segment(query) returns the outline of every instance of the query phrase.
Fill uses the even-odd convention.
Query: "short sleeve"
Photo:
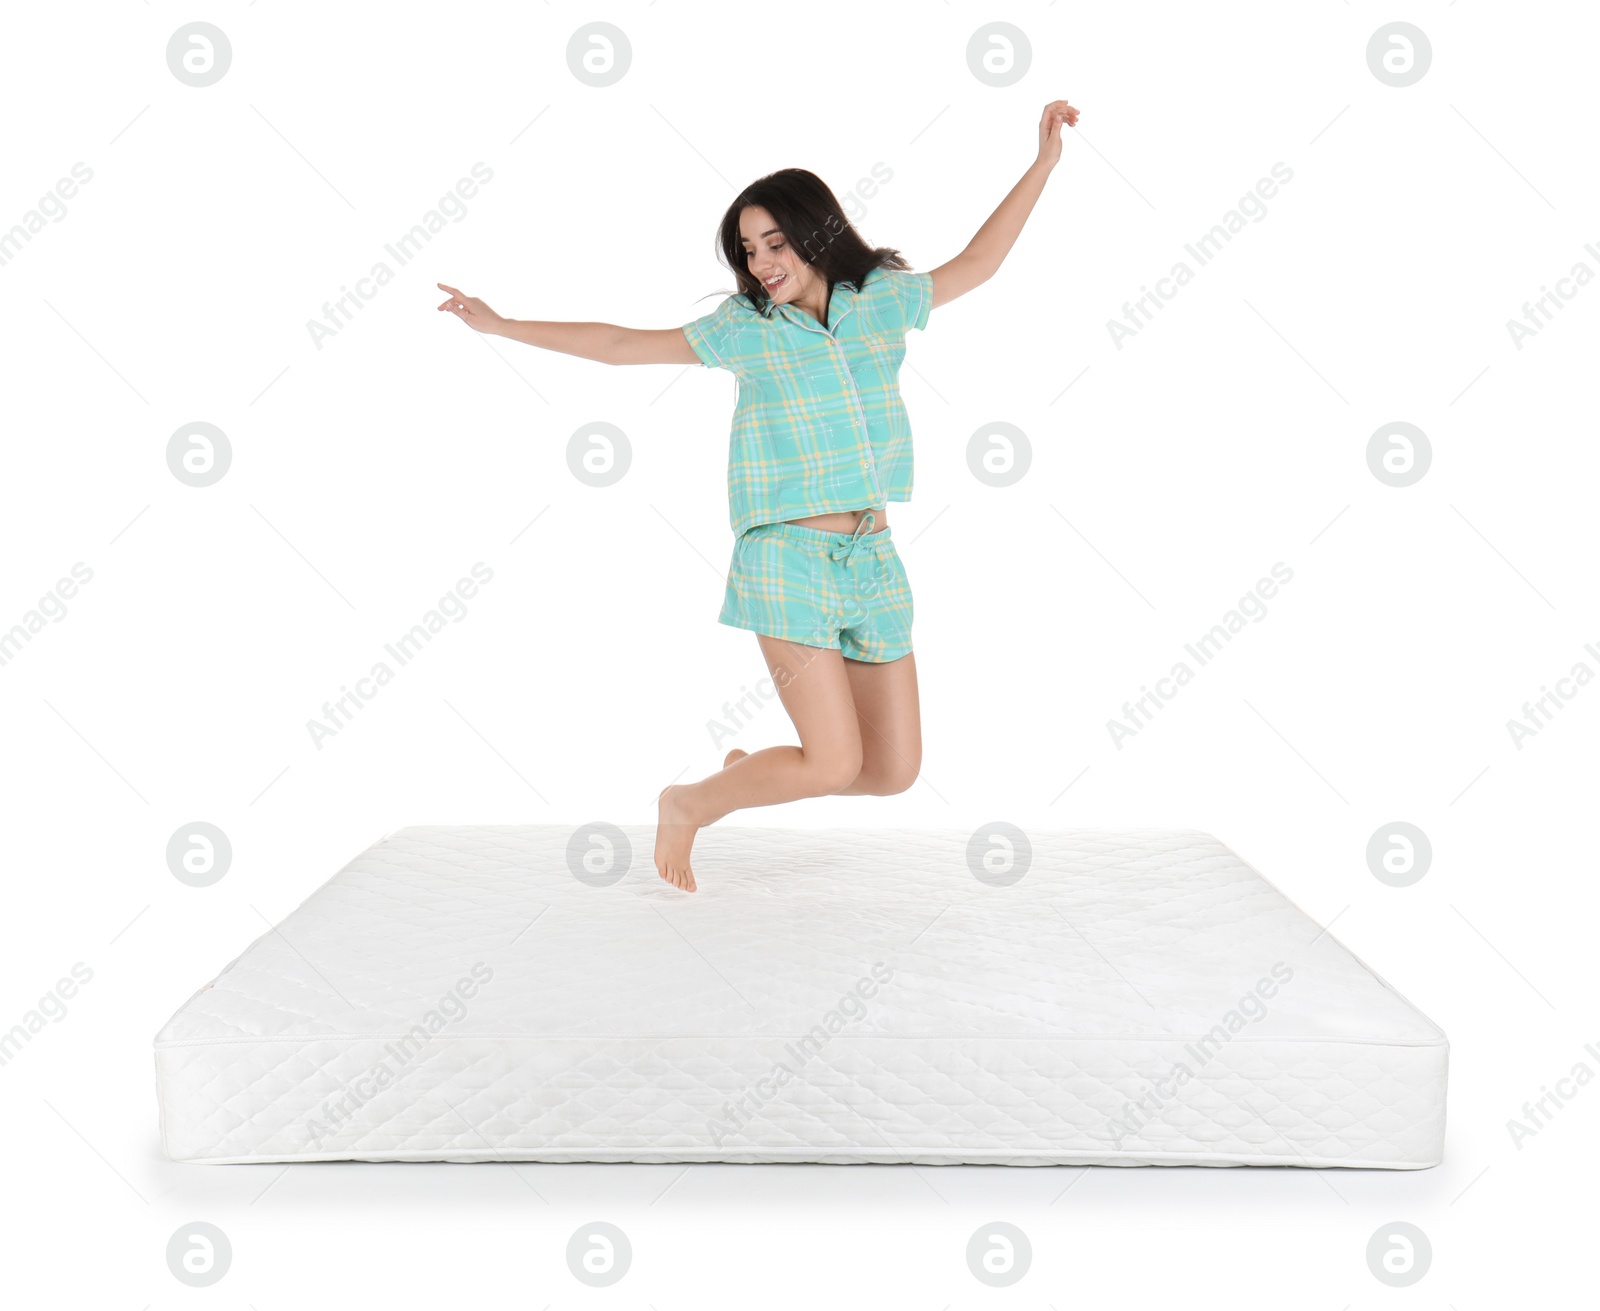
[[[717,308],[702,317],[683,325],[682,330],[691,348],[706,367],[717,368],[730,368],[733,355],[731,344],[731,324],[735,306],[734,297],[725,298]]]
[[[886,270],[883,282],[885,297],[884,317],[895,325],[903,336],[907,331],[925,329],[931,312],[932,304],[932,276],[930,272],[909,270]]]

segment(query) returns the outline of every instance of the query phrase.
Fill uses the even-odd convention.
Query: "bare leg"
[[[919,698],[914,653],[889,663],[875,663],[845,658],[844,663],[854,700],[864,756],[861,772],[848,788],[840,790],[837,795],[891,795],[907,790],[919,775],[922,751]],[[725,755],[724,769],[750,753],[735,747]]]
[[[920,773],[922,751],[919,695],[914,654],[910,653],[886,664],[843,659],[852,694],[864,756],[860,774],[840,795],[889,795],[907,790]]]
[[[720,771],[694,783],[667,786],[659,796],[655,861],[661,878],[690,892],[697,888],[689,859],[696,830],[736,810],[839,792],[849,787],[862,771],[863,747],[844,659],[838,649],[808,647],[759,634],[758,640],[782,702],[800,737],[802,745],[770,747],[735,758]]]

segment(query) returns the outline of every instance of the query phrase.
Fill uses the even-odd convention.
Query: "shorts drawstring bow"
[[[852,563],[857,548],[866,535],[870,534],[875,518],[871,512],[866,512],[847,542],[830,548],[830,559],[848,566]]]

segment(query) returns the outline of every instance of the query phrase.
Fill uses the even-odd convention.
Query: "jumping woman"
[[[697,888],[689,857],[696,831],[735,810],[822,795],[887,795],[907,790],[921,769],[920,708],[911,636],[913,598],[886,519],[886,502],[911,499],[913,438],[897,382],[907,331],[926,328],[930,312],[992,278],[1012,247],[1061,154],[1060,125],[1074,126],[1080,111],[1059,99],[1043,109],[1036,159],[959,255],[929,272],[913,272],[893,247],[868,247],[822,179],[803,169],[783,169],[756,180],[731,203],[719,227],[720,251],[740,288],[710,313],[678,328],[640,331],[606,323],[509,320],[449,285],[442,305],[475,330],[608,364],[697,364],[730,370],[740,382],[729,448],[730,517],[735,540],[719,622],[753,632],[801,744],[729,752],[721,770],[696,782],[666,786],[659,795],[654,860],[661,878],[688,892]]]

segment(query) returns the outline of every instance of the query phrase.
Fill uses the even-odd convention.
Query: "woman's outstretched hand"
[[[1056,100],[1045,107],[1039,126],[1039,146],[1038,161],[1047,168],[1053,168],[1059,160],[1061,152],[1060,125],[1064,122],[1068,127],[1075,126],[1080,111],[1064,100]]]
[[[481,299],[464,295],[459,290],[442,283],[436,283],[440,288],[450,293],[450,298],[438,306],[438,310],[448,310],[479,333],[498,334],[507,321],[499,315]]]

